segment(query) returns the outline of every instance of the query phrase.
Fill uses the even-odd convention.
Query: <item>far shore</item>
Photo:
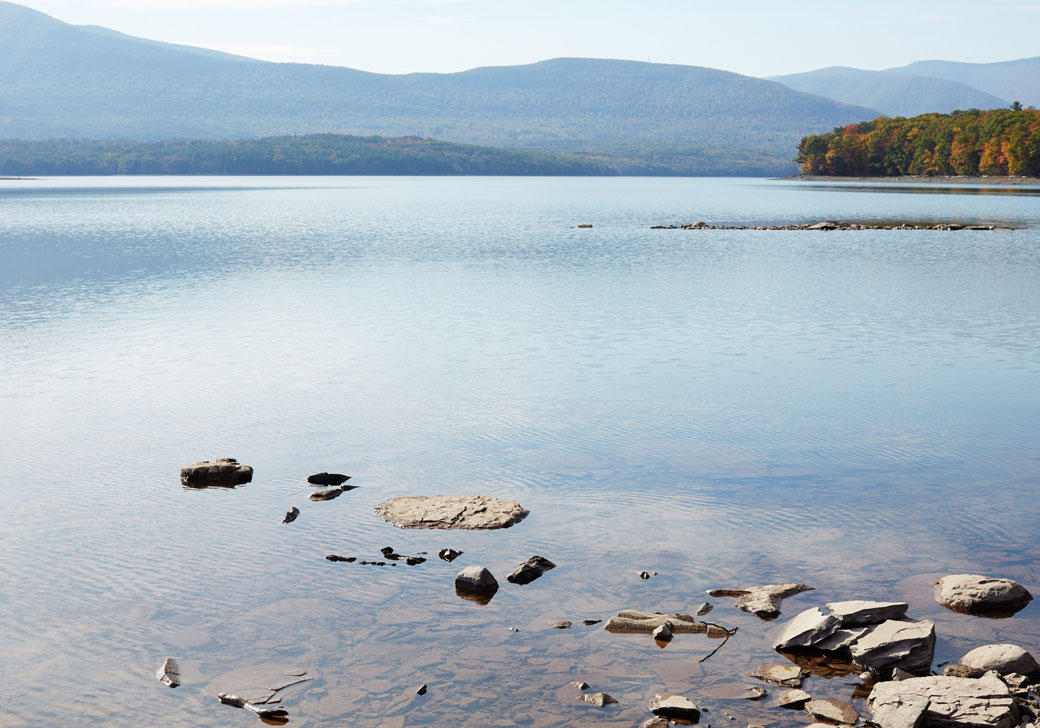
[[[901,176],[837,176],[815,175],[794,175],[777,179],[788,181],[853,182],[885,182],[921,184],[995,185],[1040,185],[1040,178],[1020,176],[918,176],[907,175]]]

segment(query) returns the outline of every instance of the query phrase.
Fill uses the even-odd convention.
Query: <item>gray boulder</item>
[[[1040,671],[1040,665],[1032,655],[1020,646],[1009,644],[992,644],[973,649],[962,658],[959,664],[985,671],[994,670],[1002,675],[1013,673],[1018,673],[1022,675],[1029,675]]]
[[[935,587],[935,599],[943,606],[953,611],[980,616],[1009,616],[1020,610],[1032,600],[1032,595],[1019,583],[1008,579],[966,574],[944,576],[933,583]]]
[[[1007,687],[995,674],[990,673],[978,679],[938,676],[912,678],[907,680],[882,682],[875,685],[868,698],[874,722],[882,728],[912,728],[922,722],[933,728],[1012,728],[1016,723],[1016,713],[1013,699]]]
[[[930,621],[888,620],[871,629],[868,633],[854,642],[849,649],[855,664],[861,667],[883,672],[897,666],[910,673],[926,672],[931,664],[934,652],[935,638],[934,623]]]
[[[507,528],[523,520],[530,513],[516,502],[478,495],[456,496],[402,497],[390,499],[376,507],[376,512],[393,525],[404,528],[449,529],[468,529],[481,530]]]
[[[557,565],[545,558],[538,555],[535,555],[515,569],[507,578],[509,582],[521,585],[526,585],[538,578],[545,572],[554,568]]]
[[[181,468],[180,477],[183,484],[194,487],[222,486],[229,487],[250,482],[254,473],[251,466],[243,465],[233,458],[221,458],[215,460],[203,461]]]
[[[455,583],[456,591],[464,594],[479,595],[490,597],[499,589],[499,583],[487,568],[479,566],[470,566],[465,568],[456,576]]]

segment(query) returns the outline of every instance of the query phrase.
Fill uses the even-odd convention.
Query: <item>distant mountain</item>
[[[890,69],[891,71],[950,80],[970,85],[986,92],[1011,101],[1019,101],[1026,106],[1040,107],[1040,56],[1012,61],[989,63],[968,63],[944,61],[920,61],[901,68]]]
[[[797,90],[831,98],[842,102],[874,108],[889,116],[912,116],[932,112],[948,113],[954,110],[975,108],[984,109],[1008,106],[1008,101],[965,84],[944,78],[934,78],[898,70],[872,71],[843,67],[831,67],[804,73],[770,77],[775,81]]]
[[[0,138],[78,138],[148,140],[179,138],[237,138],[316,133],[431,137],[462,143],[598,155],[618,161],[628,172],[700,174],[742,173],[765,174],[789,170],[797,143],[804,135],[875,117],[878,112],[795,91],[780,84],[707,68],[595,59],[558,59],[523,66],[484,68],[453,74],[382,75],[338,67],[271,63],[205,50],[138,39],[101,28],[72,26],[21,6],[0,2]]]

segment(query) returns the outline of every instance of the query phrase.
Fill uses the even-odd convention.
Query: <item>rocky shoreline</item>
[[[978,231],[1011,230],[1015,228],[990,224],[983,224],[952,222],[934,223],[911,223],[907,222],[873,223],[823,221],[815,223],[809,223],[786,225],[713,225],[702,221],[679,225],[671,224],[661,224],[649,226],[655,230],[725,230],[820,231],[885,230],[907,230]]]
[[[1019,176],[913,176],[909,175],[897,176],[881,176],[875,177],[861,176],[797,175],[793,175],[788,177],[774,178],[779,181],[840,182],[908,183],[913,184],[950,184],[979,186],[990,185],[1031,185],[1040,186],[1040,178]]]

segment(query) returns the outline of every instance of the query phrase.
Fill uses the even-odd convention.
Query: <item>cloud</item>
[[[441,16],[437,17],[428,17],[424,19],[427,24],[439,25],[452,24],[458,24],[472,22],[473,18],[459,17],[452,17]]]

